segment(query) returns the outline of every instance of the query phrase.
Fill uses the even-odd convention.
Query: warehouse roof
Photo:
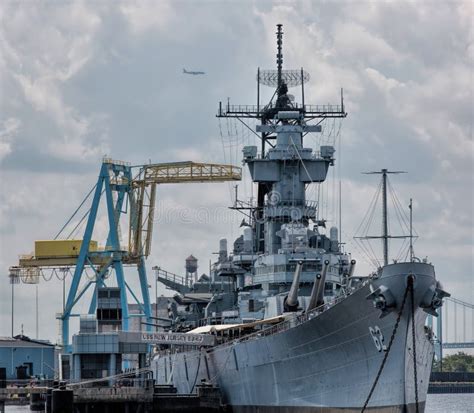
[[[56,346],[48,341],[35,340],[23,335],[18,335],[14,337],[0,337],[0,347],[37,347],[39,348],[44,347],[54,347]]]

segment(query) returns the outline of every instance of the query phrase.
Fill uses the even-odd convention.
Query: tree
[[[469,355],[463,352],[460,352],[455,354],[444,357],[442,361],[442,370],[446,372],[474,372],[474,356]],[[433,364],[433,371],[440,371],[440,364],[437,360]]]

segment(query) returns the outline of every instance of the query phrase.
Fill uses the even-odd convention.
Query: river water
[[[474,394],[428,394],[425,413],[474,413]],[[6,413],[30,413],[29,406],[6,406]]]
[[[429,394],[427,397],[427,402],[426,406],[425,413],[474,413],[474,394]]]

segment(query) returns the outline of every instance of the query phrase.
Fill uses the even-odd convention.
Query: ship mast
[[[277,67],[277,79],[278,91],[280,91],[280,89],[282,81],[282,66],[283,62],[282,45],[282,39],[283,35],[282,28],[282,24],[277,24],[277,60],[276,59]]]
[[[390,171],[387,169],[381,169],[381,171],[364,172],[364,174],[377,174],[382,175],[382,236],[375,236],[353,237],[359,239],[382,239],[383,254],[383,258],[384,266],[388,265],[389,257],[389,251],[388,242],[389,238],[406,238],[406,236],[395,236],[389,235],[388,230],[388,220],[387,197],[387,174],[398,174],[407,173],[404,171]]]
[[[409,235],[410,241],[410,262],[413,262],[414,260],[413,238],[413,213],[412,206],[413,208],[412,202],[412,198],[410,198],[409,211],[410,209],[410,224],[409,222],[410,230],[410,237]]]
[[[382,192],[383,196],[382,201],[382,220],[383,226],[382,230],[383,250],[384,265],[388,265],[388,225],[387,202],[387,169],[382,169]]]
[[[310,78],[309,74],[301,68],[300,70],[293,70],[283,69],[283,24],[277,24],[276,39],[277,46],[276,63],[276,69],[264,70],[257,68],[257,105],[232,105],[229,100],[224,105],[220,101],[217,116],[219,118],[234,118],[238,120],[261,140],[261,148],[260,159],[267,159],[267,144],[272,150],[277,144],[276,126],[284,124],[286,120],[280,120],[277,115],[279,111],[289,111],[298,112],[298,118],[293,122],[305,130],[303,135],[310,131],[321,132],[321,123],[327,118],[345,118],[347,114],[344,109],[342,92],[340,104],[332,105],[306,105],[304,101],[304,85]],[[239,201],[231,209],[244,210],[250,210],[250,214],[254,214],[257,252],[264,252],[264,235],[263,214],[265,198],[272,190],[272,184],[264,180],[260,181],[253,181],[257,183],[257,206],[243,205]],[[260,85],[273,86],[275,90],[268,104],[262,106],[261,101]],[[302,105],[291,101],[287,94],[288,88],[301,85],[301,91]],[[255,131],[246,123],[244,119],[258,119],[260,123]],[[307,124],[311,121],[316,121],[313,125]]]

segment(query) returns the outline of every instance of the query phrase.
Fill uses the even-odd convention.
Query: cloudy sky
[[[215,119],[218,100],[252,105],[256,101],[255,68],[275,68],[275,24],[284,23],[284,67],[305,69],[312,75],[306,90],[306,103],[337,103],[342,86],[349,115],[342,125],[327,124],[324,137],[309,137],[306,145],[335,141],[337,164],[326,186],[323,210],[334,225],[337,216],[331,196],[341,176],[343,196],[343,237],[363,273],[372,268],[351,239],[378,184],[377,179],[360,173],[385,167],[410,173],[392,178],[402,205],[406,206],[410,197],[414,199],[415,227],[420,236],[415,251],[435,264],[438,277],[457,298],[474,302],[473,259],[473,221],[474,185],[472,125],[473,111],[473,3],[469,1],[416,1],[412,2],[326,1],[6,1],[0,4],[0,186],[0,266],[3,276],[0,286],[0,335],[10,335],[10,290],[7,267],[16,263],[19,254],[32,252],[35,239],[52,239],[94,184],[103,155],[137,164],[182,160],[239,162],[241,145],[258,143],[241,125]],[[240,218],[224,208],[231,203],[232,186],[225,184],[162,186],[158,189],[158,215],[148,267],[156,265],[182,274],[184,258],[191,253],[199,258],[201,272],[205,272],[221,237],[238,237]],[[56,279],[39,284],[40,336],[56,340],[57,330],[54,314],[62,308],[62,284]],[[19,285],[16,289],[16,334],[23,324],[25,333],[34,336],[35,286]],[[99,217],[94,237],[105,242],[106,220]],[[207,71],[205,76],[183,76],[182,69]],[[241,197],[253,195],[249,182],[240,185]],[[134,271],[126,274],[132,286],[137,284]]]

